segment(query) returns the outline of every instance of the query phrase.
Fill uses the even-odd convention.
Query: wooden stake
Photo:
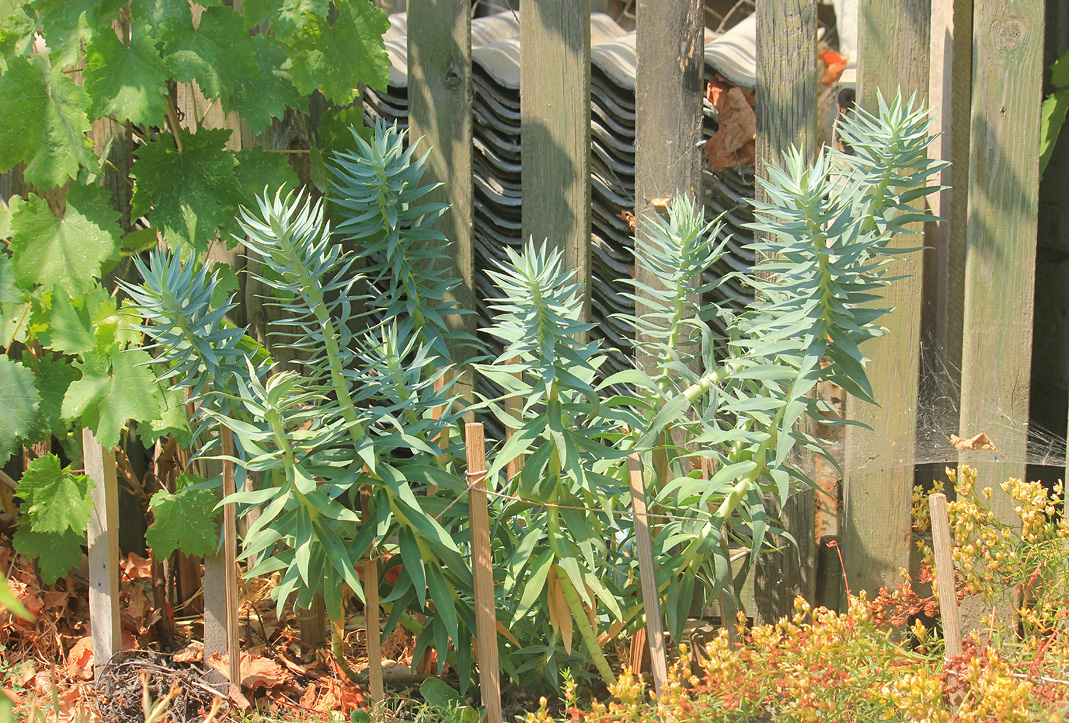
[[[484,436],[483,425],[479,423],[467,423],[466,427],[467,469],[469,480],[469,511],[472,540],[474,591],[476,610],[476,633],[481,693],[483,703],[487,710],[487,723],[501,723],[503,719],[500,690],[497,633],[488,515]]]
[[[637,454],[633,454],[628,457],[628,463],[638,558],[646,619],[646,628],[651,654],[650,658],[655,690],[658,696],[661,695],[667,680],[667,662],[661,620],[661,615],[646,508],[641,462]]]
[[[240,675],[238,643],[237,604],[238,575],[236,561],[236,529],[233,506],[228,504],[229,512],[224,507],[223,524],[223,547],[215,554],[204,558],[204,636],[205,658],[214,655],[227,657],[227,673],[232,691],[240,692]],[[207,478],[220,473],[223,481],[222,496],[226,496],[235,492],[234,473],[232,463],[215,460],[207,460],[201,475]],[[222,427],[221,432],[222,453],[232,455],[234,451],[232,435],[229,429]],[[223,686],[222,675],[212,675],[217,685]]]
[[[93,646],[94,670],[98,677],[103,668],[122,647],[119,613],[119,558],[118,535],[119,521],[116,465],[113,450],[103,448],[96,440],[89,429],[83,429],[83,451],[85,472],[94,485],[91,495],[93,506],[87,532],[88,543],[90,628]]]
[[[375,558],[375,546],[373,542],[371,558],[364,563],[365,617],[366,643],[368,658],[368,673],[370,693],[373,702],[378,706],[384,699],[384,690],[381,648],[381,634],[379,624],[379,587],[378,562]],[[366,487],[363,492],[362,507],[362,518],[367,521],[368,517],[370,489]]]
[[[239,573],[237,563],[236,508],[231,502],[223,507],[223,562],[225,573],[226,631],[226,645],[228,660],[228,672],[231,684],[231,690],[240,694],[241,685],[238,618],[239,600]],[[233,462],[225,459],[222,464],[223,494],[224,498],[236,493],[235,477]],[[224,425],[221,429],[223,455],[233,456],[235,452],[232,431]]]
[[[929,501],[938,594],[945,644],[945,653],[947,658],[962,654],[962,644],[959,613],[956,592],[954,567],[952,558],[953,542],[949,526],[947,498],[941,492],[929,495]]]

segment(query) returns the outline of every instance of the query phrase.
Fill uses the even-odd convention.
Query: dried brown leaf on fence
[[[709,101],[717,108],[719,126],[717,132],[706,142],[706,153],[710,164],[714,170],[720,171],[728,167],[743,165],[752,165],[756,160],[756,117],[750,96],[741,89],[718,78],[709,82],[708,91]]]
[[[972,450],[985,450],[998,451],[992,440],[988,437],[983,430],[980,433],[972,437],[966,438],[962,438],[956,435],[951,435],[950,439],[953,446],[959,451]]]

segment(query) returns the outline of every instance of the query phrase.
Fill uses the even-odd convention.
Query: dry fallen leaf
[[[756,159],[756,116],[747,96],[742,89],[714,81],[710,83],[709,96],[717,109],[719,118],[719,128],[706,144],[706,153],[713,170],[720,171],[727,167],[753,164]]]
[[[283,667],[273,660],[262,656],[242,653],[239,660],[239,665],[242,687],[253,690],[259,687],[270,688],[280,687],[292,681],[292,677]],[[227,655],[213,654],[207,658],[208,664],[228,679]]]
[[[979,434],[967,439],[952,435],[950,439],[954,447],[960,451],[969,450],[985,450],[998,451],[991,439],[982,430]]]
[[[188,663],[199,662],[203,659],[204,647],[200,641],[192,641],[182,648],[175,652],[172,659],[177,663]]]
[[[617,218],[627,223],[632,234],[636,231],[636,223],[634,214],[631,211],[625,210],[617,214]]]
[[[143,558],[134,553],[130,553],[127,559],[119,561],[126,578],[130,580],[143,579],[151,578],[151,560]]]
[[[667,197],[658,197],[656,198],[652,198],[650,202],[653,207],[658,210],[665,210],[669,207],[671,199]]]
[[[73,677],[89,680],[93,677],[93,646],[91,637],[87,636],[78,640],[71,649],[67,657],[68,673]]]

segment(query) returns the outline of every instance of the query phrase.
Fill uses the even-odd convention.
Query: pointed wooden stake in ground
[[[628,457],[628,466],[633,504],[636,543],[646,619],[647,635],[650,647],[650,658],[655,690],[660,697],[667,680],[667,663],[659,602],[645,500],[641,461],[637,454],[633,454]]]
[[[231,502],[223,507],[223,559],[225,574],[226,632],[226,646],[228,662],[228,672],[231,683],[231,690],[240,693],[241,686],[238,617],[239,605],[239,572],[237,562],[236,508]],[[234,468],[234,463],[224,459],[222,469],[223,493],[224,498],[235,494],[236,490]],[[232,457],[235,453],[232,431],[224,425],[221,430],[223,455]]]
[[[224,507],[223,524],[223,547],[215,554],[204,558],[204,633],[205,663],[211,655],[226,656],[230,691],[240,693],[240,666],[238,638],[238,571],[236,559],[236,526],[234,505]],[[219,474],[222,478],[222,494],[224,498],[235,492],[234,470],[232,462],[220,460],[208,460],[203,473],[206,478]],[[232,432],[224,426],[221,430],[221,454],[233,456],[234,452]],[[225,686],[222,675],[210,672],[210,677],[221,690]]]
[[[487,723],[501,723],[503,719],[500,689],[496,617],[488,517],[484,437],[483,424],[469,422],[466,426],[467,470],[469,485],[469,519],[472,538],[472,566],[476,612],[476,636],[482,701],[487,710]]]
[[[103,448],[95,439],[89,429],[83,429],[84,470],[94,485],[91,495],[94,506],[90,516],[87,534],[88,542],[90,627],[93,646],[94,670],[98,676],[114,654],[122,650],[119,610],[119,560],[118,533],[119,521],[116,464],[113,450]]]
[[[384,689],[381,650],[381,634],[379,624],[379,587],[378,564],[374,542],[372,546],[371,559],[364,562],[365,624],[368,661],[368,674],[370,694],[373,702],[376,706],[384,701]],[[364,488],[362,504],[362,518],[368,520],[370,488]]]
[[[962,642],[952,554],[953,550],[953,542],[949,527],[947,498],[941,493],[936,493],[929,496],[930,513],[940,613],[945,643],[945,653],[947,658],[962,654]]]

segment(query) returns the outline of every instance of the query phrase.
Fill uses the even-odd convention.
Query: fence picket
[[[869,428],[850,426],[846,435],[846,468],[843,543],[847,578],[853,591],[877,592],[881,587],[896,588],[900,568],[910,569],[911,525],[910,509],[914,472],[920,349],[920,325],[923,273],[921,252],[916,251],[891,261],[887,274],[905,277],[888,286],[878,304],[893,311],[880,320],[889,333],[864,344],[861,352],[870,359],[869,376],[877,406],[849,398],[846,417],[867,424]],[[877,90],[890,100],[899,89],[906,99],[915,94],[917,103],[926,103],[929,75],[931,0],[862,0],[859,10],[858,104],[873,113],[877,108]],[[901,249],[921,246],[917,236],[899,235],[891,243]]]
[[[775,0],[756,4],[756,48],[757,70],[756,106],[757,138],[757,178],[767,179],[766,165],[781,164],[788,148],[797,147],[810,162],[815,157],[817,118],[817,9],[815,0]],[[755,616],[763,622],[774,622],[783,616],[792,614],[794,597],[801,595],[812,602],[816,593],[815,491],[808,486],[793,491],[782,507],[774,496],[766,496],[766,510],[793,536],[797,546],[778,534],[772,540],[781,550],[759,554],[755,568]],[[759,182],[756,186],[756,199],[766,203],[771,199]],[[823,462],[815,454],[804,453],[815,466]],[[805,419],[810,433],[816,424]],[[734,621],[725,623],[730,628]]]
[[[541,0],[520,5],[521,59],[521,143],[523,200],[522,215],[522,236],[539,244],[548,239],[550,248],[561,249],[564,255],[564,269],[576,272],[574,280],[582,286],[585,302],[584,318],[590,318],[591,257],[590,252],[591,221],[590,158],[590,0]]]
[[[1015,523],[1012,500],[998,486],[1009,477],[1024,478],[1028,430],[1035,270],[1038,215],[1038,163],[1044,29],[1044,2],[1040,0],[1008,0],[1003,3],[975,2],[973,27],[982,30],[974,35],[972,85],[971,143],[964,297],[960,436],[967,437],[984,430],[998,449],[963,452],[960,461],[976,468],[983,483],[993,487],[992,508],[1003,522]]]

